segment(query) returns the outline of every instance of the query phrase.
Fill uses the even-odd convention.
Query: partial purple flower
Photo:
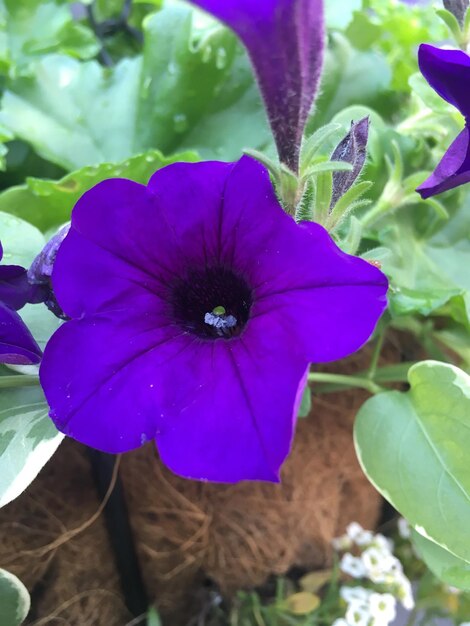
[[[29,301],[35,298],[36,288],[32,288],[28,283],[25,269],[15,265],[0,265],[0,363],[14,364],[21,365],[39,363],[41,355],[41,351],[31,334],[16,311],[21,308]],[[0,243],[0,262],[3,257],[3,249]]]
[[[323,63],[324,31],[323,0],[190,0],[194,4],[209,12],[232,28],[241,39],[248,51],[258,79],[281,162],[294,171],[298,171],[300,145],[307,119],[317,92]]]
[[[371,264],[343,253],[318,223],[297,224],[281,209],[264,166],[246,156],[236,163],[177,163],[155,172],[147,187],[125,179],[108,179],[87,192],[74,207],[71,229],[59,249],[52,276],[57,301],[71,320],[63,324],[47,344],[40,374],[52,418],[60,431],[90,446],[112,453],[125,452],[155,438],[162,461],[176,473],[190,478],[232,483],[244,479],[278,480],[280,467],[290,448],[296,416],[309,362],[335,361],[355,351],[369,338],[386,304],[387,279]]]
[[[442,49],[426,44],[422,44],[419,49],[418,57],[420,70],[432,88],[445,100],[456,107],[465,118],[465,127],[451,145],[429,178],[416,189],[422,198],[427,198],[464,184],[470,181],[470,136],[469,131],[470,109],[470,94],[468,87],[470,76],[470,56],[461,50]]]

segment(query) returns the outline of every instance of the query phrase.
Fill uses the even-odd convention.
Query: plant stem
[[[385,336],[385,330],[378,335],[374,348],[370,364],[368,371],[367,376],[370,380],[374,379],[383,344]]]
[[[321,372],[313,372],[308,375],[308,382],[310,383],[314,382],[329,383],[343,386],[343,388],[362,388],[368,390],[370,393],[375,394],[382,392],[384,389],[368,378]]]
[[[37,375],[19,375],[14,375],[0,376],[0,388],[10,388],[30,386],[40,385],[39,378]]]

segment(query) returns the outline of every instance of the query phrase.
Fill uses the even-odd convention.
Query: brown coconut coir
[[[61,445],[56,454],[24,494],[0,510],[0,566],[17,575],[32,593],[32,608],[25,624],[38,626],[125,626],[132,618],[124,603],[103,517],[99,516],[89,525],[100,507],[85,447],[67,439]]]
[[[228,597],[236,590],[261,585],[270,574],[282,574],[295,565],[309,569],[325,568],[331,561],[331,539],[343,531],[348,522],[356,520],[366,527],[373,528],[379,515],[380,498],[364,477],[356,459],[352,438],[353,418],[368,394],[357,390],[314,397],[311,415],[299,421],[293,449],[282,471],[282,483],[277,485],[258,482],[219,485],[188,481],[175,476],[161,464],[152,443],[122,456],[120,474],[124,485],[134,537],[148,595],[159,607],[166,626],[184,625],[183,615],[191,615],[201,585],[210,578]],[[113,557],[102,516],[87,525],[99,506],[86,451],[81,445],[67,440],[26,493],[0,511],[0,565],[18,575],[33,593],[33,608],[28,625],[65,624],[72,626],[124,626],[132,619],[124,605]],[[367,367],[370,358],[367,350],[334,370],[353,373]],[[398,361],[398,350],[389,346],[393,356],[386,361]],[[69,532],[86,525],[79,534]]]

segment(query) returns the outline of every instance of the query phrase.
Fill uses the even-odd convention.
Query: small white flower
[[[343,551],[348,550],[352,547],[353,543],[349,536],[345,534],[339,537],[335,538],[332,539],[331,543],[333,547],[336,551]]]
[[[350,553],[345,553],[342,558],[340,564],[340,568],[344,573],[348,574],[354,578],[360,578],[364,577],[367,573],[363,562],[361,558],[355,557]]]
[[[466,623],[461,623],[460,626],[470,626],[470,622],[464,622]]]
[[[346,614],[346,622],[351,626],[368,626],[370,618],[370,614],[369,609],[361,604],[353,602],[348,607]]]
[[[340,619],[336,619],[333,623],[332,626],[350,626],[348,622],[343,618],[338,618]]]
[[[409,539],[411,536],[411,532],[410,527],[408,522],[404,517],[403,519],[402,517],[398,519],[398,532],[401,538],[405,539]]]
[[[355,544],[359,546],[368,545],[372,541],[374,536],[372,532],[367,530],[364,530],[361,525],[356,522],[351,522],[346,529],[346,534]]]
[[[410,610],[414,609],[415,603],[411,584],[408,578],[403,574],[397,574],[395,580],[397,586],[397,590],[396,594],[401,603],[405,609]]]
[[[356,522],[351,522],[346,528],[346,533],[349,538],[354,541],[355,541],[356,536],[364,530],[360,524]]]
[[[367,605],[369,601],[369,598],[373,592],[363,587],[359,586],[352,587],[344,586],[340,588],[340,595],[343,600],[348,604],[354,603]]]
[[[385,551],[392,552],[394,548],[394,544],[392,540],[379,533],[373,536],[372,544],[381,550]]]
[[[458,588],[449,585],[445,585],[445,588],[448,593],[452,595],[460,595],[462,592],[462,590]],[[466,623],[469,625],[467,626],[470,626],[470,623]],[[462,625],[465,626],[465,625],[466,624]]]
[[[369,607],[370,615],[374,618],[376,622],[382,622],[386,626],[396,618],[396,600],[394,596],[389,593],[379,594],[381,593],[372,593],[369,599]]]

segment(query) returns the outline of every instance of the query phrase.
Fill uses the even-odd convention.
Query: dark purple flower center
[[[239,335],[249,318],[250,309],[252,304],[252,295],[251,290],[243,278],[235,274],[232,270],[222,267],[208,267],[201,271],[191,270],[184,279],[179,280],[173,287],[171,295],[171,300],[174,315],[179,324],[192,333],[202,338],[229,338]]]

